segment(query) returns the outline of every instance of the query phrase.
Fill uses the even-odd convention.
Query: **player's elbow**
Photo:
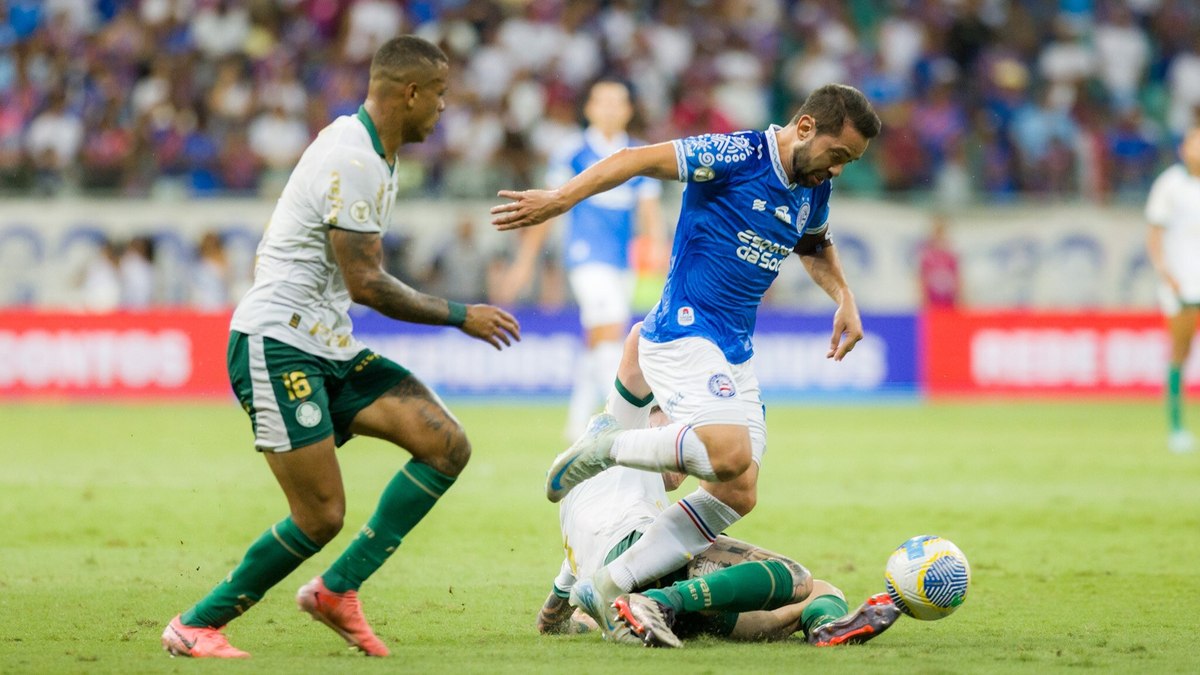
[[[378,288],[372,275],[368,274],[348,272],[342,276],[351,300],[355,303],[362,305],[373,307],[376,295],[375,289]]]

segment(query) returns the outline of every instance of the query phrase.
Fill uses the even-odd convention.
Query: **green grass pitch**
[[[380,491],[407,456],[383,443],[359,438],[340,451],[349,498],[347,527],[340,537],[227,630],[234,644],[255,655],[249,662],[221,663],[167,659],[158,642],[165,621],[200,597],[237,562],[249,542],[287,511],[263,460],[250,450],[249,425],[235,404],[7,405],[0,409],[0,528],[0,672],[198,672],[644,673],[1081,672],[1200,672],[1196,638],[1200,590],[1200,455],[1174,456],[1166,452],[1161,407],[1152,401],[823,406],[776,405],[767,412],[771,436],[757,510],[729,533],[792,556],[845,591],[852,605],[882,588],[882,566],[891,550],[911,535],[933,532],[957,542],[972,562],[973,582],[964,607],[946,620],[926,623],[904,618],[887,634],[864,646],[817,651],[797,640],[774,644],[732,644],[704,639],[676,652],[616,648],[592,636],[538,637],[532,623],[561,559],[555,509],[540,495],[544,469],[559,447],[563,411],[551,406],[491,406],[460,401],[453,406],[474,441],[474,457],[463,478],[364,589],[364,608],[395,658],[373,661],[347,652],[339,637],[295,610],[294,590],[333,559],[369,514]]]

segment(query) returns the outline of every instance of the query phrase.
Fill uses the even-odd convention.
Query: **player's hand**
[[[504,231],[537,225],[563,213],[568,209],[561,203],[559,191],[555,190],[532,190],[520,191],[502,190],[497,193],[499,197],[512,200],[508,203],[493,206],[489,211],[493,215],[492,224],[499,230]]]
[[[467,306],[466,318],[460,330],[471,336],[489,343],[498,350],[511,345],[513,341],[520,341],[520,329],[518,321],[510,314],[501,308],[485,304],[475,304]]]
[[[834,315],[833,329],[829,351],[827,357],[840,362],[864,336],[861,318],[852,294],[847,291]]]

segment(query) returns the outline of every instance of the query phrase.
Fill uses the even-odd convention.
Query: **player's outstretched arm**
[[[536,627],[539,633],[545,635],[569,635],[580,634],[598,631],[599,627],[591,617],[571,606],[568,599],[552,591],[539,611],[536,623]]]
[[[330,240],[333,251],[352,299],[356,302],[370,307],[391,318],[414,323],[457,326],[465,333],[501,349],[520,339],[519,324],[515,318],[502,309],[484,304],[463,305],[417,291],[383,270],[382,237],[377,233],[364,233],[330,228]]]
[[[836,361],[841,361],[864,336],[862,322],[854,296],[845,278],[836,249],[832,244],[828,243],[810,252],[802,252],[800,257],[809,275],[838,305],[834,317],[830,348],[826,358],[832,358]]]
[[[558,189],[517,191],[501,190],[497,195],[511,201],[492,207],[493,225],[501,231],[536,225],[564,213],[584,199],[617,186],[635,176],[641,175],[664,180],[679,180],[679,171],[674,145],[668,142],[619,150],[574,177]]]

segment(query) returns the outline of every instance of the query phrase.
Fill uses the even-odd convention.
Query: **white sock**
[[[678,423],[672,423],[665,426],[625,431],[616,436],[611,452],[612,457],[618,465],[655,472],[677,471],[706,480],[716,480],[707,449],[692,427]]]
[[[608,565],[608,572],[616,585],[627,591],[649,583],[684,566],[695,556],[706,550],[719,534],[742,517],[731,508],[700,488],[660,514],[637,542]]]
[[[599,404],[595,391],[592,378],[594,355],[593,350],[586,350],[581,354],[580,359],[576,366],[568,408],[568,414],[565,433],[568,439],[573,440],[581,435],[585,430],[590,417],[594,414]]]
[[[653,395],[641,400],[637,399],[620,383],[619,378],[614,378],[608,393],[605,411],[615,417],[622,429],[643,429],[649,426],[649,417]]]

